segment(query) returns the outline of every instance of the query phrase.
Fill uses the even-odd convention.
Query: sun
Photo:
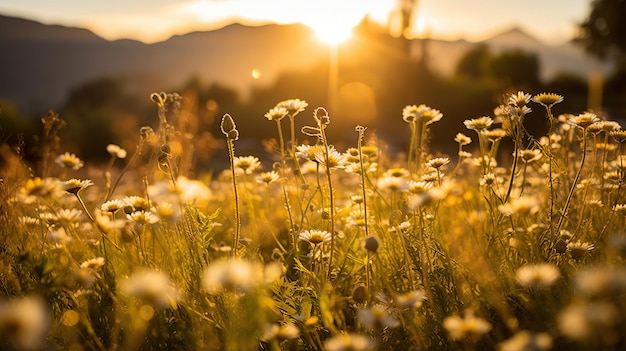
[[[301,12],[302,16],[301,22],[312,28],[319,40],[330,45],[336,45],[349,39],[353,35],[353,30],[363,19],[368,13],[368,8],[364,6],[365,2],[361,3],[352,1],[319,1],[316,8],[312,8],[308,11]]]
[[[353,34],[354,25],[345,23],[324,23],[316,25],[313,29],[317,38],[321,41],[327,44],[332,45],[337,45],[348,40]]]

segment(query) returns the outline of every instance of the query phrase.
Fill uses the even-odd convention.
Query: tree
[[[577,40],[588,52],[601,59],[614,61],[614,71],[605,83],[605,103],[609,110],[614,110],[619,114],[626,114],[626,105],[623,100],[626,93],[626,0],[594,0],[591,5],[591,10],[586,20],[580,24],[580,33]]]
[[[493,72],[496,78],[505,79],[507,84],[520,88],[531,90],[539,85],[539,77],[540,65],[539,60],[536,54],[517,49],[504,51],[493,59],[492,66]]]
[[[506,86],[512,85],[517,88],[524,89],[533,89],[539,85],[540,62],[536,54],[518,49],[505,50],[498,54],[492,54],[488,46],[484,44],[480,44],[467,52],[459,61],[456,68],[456,77],[476,80],[493,80],[502,82]]]
[[[491,66],[492,56],[488,47],[486,44],[481,44],[471,49],[459,60],[456,69],[456,76],[474,79],[482,79],[488,77],[491,73],[490,64]]]
[[[626,20],[626,1],[622,0],[594,0],[591,5],[591,10],[587,18],[580,26],[581,31],[577,41],[584,46],[587,51],[602,59],[608,58],[612,56],[617,59],[623,66],[626,60]]]

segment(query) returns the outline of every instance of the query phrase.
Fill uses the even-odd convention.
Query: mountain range
[[[174,36],[162,42],[147,44],[132,40],[108,41],[85,29],[43,24],[22,18],[0,16],[0,101],[8,99],[24,111],[40,111],[58,107],[66,98],[70,90],[88,81],[110,76],[123,78],[130,82],[128,89],[140,94],[169,89],[196,77],[202,81],[218,83],[236,90],[244,97],[252,86],[270,86],[282,72],[305,69],[329,58],[329,48],[317,40],[312,29],[303,25],[267,25],[256,27],[233,24],[213,31],[195,32]],[[580,48],[569,43],[558,46],[549,46],[518,29],[514,28],[482,42],[490,46],[494,51],[517,48],[536,53],[540,59],[542,80],[549,79],[563,70],[584,77],[593,66],[606,72],[610,66],[593,63]],[[432,69],[444,75],[452,74],[457,62],[469,49],[479,44],[462,40],[456,41],[428,40],[428,50]],[[421,40],[411,40],[411,52],[417,60],[420,56]]]

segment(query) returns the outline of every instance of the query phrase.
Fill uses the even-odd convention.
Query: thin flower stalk
[[[359,156],[359,160],[361,183],[361,193],[363,201],[364,223],[365,237],[369,236],[368,214],[367,205],[367,196],[365,184],[365,170],[363,158],[362,147],[363,138],[366,127],[360,126],[360,125],[355,128],[358,134],[357,144],[357,148]]]
[[[280,166],[282,179],[286,179],[285,171],[286,167],[285,144],[281,122],[284,117],[289,114],[289,110],[280,104],[272,109],[264,116],[269,120],[276,120],[278,136],[281,160]],[[291,206],[286,188],[284,180],[281,184],[282,192],[286,209],[288,213],[289,220],[292,237],[293,251],[296,257],[298,257],[298,248],[296,232],[292,212]],[[294,159],[299,171],[299,164],[294,156]],[[291,154],[293,157],[293,152]]]
[[[128,162],[126,163],[125,167],[121,170],[112,186],[107,183],[107,190],[104,202],[110,201],[111,197],[119,185],[123,177],[131,168],[140,155],[144,145],[146,141],[154,132],[151,127],[142,127],[140,130],[140,140],[137,146],[135,151]]]
[[[231,173],[233,185],[235,208],[235,235],[233,247],[233,257],[236,257],[240,238],[241,226],[239,208],[239,201],[237,187],[234,150],[234,141],[238,139],[239,133],[233,120],[229,114],[225,114],[222,119],[221,125],[221,129],[227,140],[227,144],[230,162]]]
[[[334,256],[336,236],[335,227],[335,214],[334,191],[332,181],[331,173],[331,169],[328,165],[327,167],[325,167],[327,179],[329,190],[329,198],[330,224],[331,240],[329,258],[328,271],[327,276],[330,280],[332,270],[333,256]],[[324,146],[324,151],[326,159],[328,160],[329,148],[324,130],[325,129],[321,128],[323,138]]]
[[[522,127],[520,122],[516,122],[514,128],[515,135],[514,136],[514,148],[513,163],[511,167],[511,172],[510,176],[509,183],[506,194],[502,202],[505,203],[509,200],[513,187],[515,176],[517,170],[517,166],[519,161],[519,151],[521,147],[521,132],[522,134],[521,127]]]
[[[570,203],[579,180],[585,163],[587,151],[586,153],[587,142],[586,144],[587,137],[586,133],[587,131],[587,127],[581,126],[583,130],[582,130],[581,153],[582,151],[581,161],[580,165],[574,179],[564,205],[561,211],[561,216],[557,225],[554,232],[555,237],[558,235],[566,217],[568,209],[569,209]]]
[[[335,211],[334,192],[331,174],[332,168],[330,162],[330,151],[331,147],[328,142],[325,132],[325,129],[331,121],[327,111],[322,107],[318,107],[314,112],[314,117],[317,126],[315,127],[306,126],[301,129],[307,135],[319,137],[318,138],[321,143],[323,160],[325,163],[325,171],[329,189],[329,211],[328,218],[330,222],[330,235],[331,233],[329,260],[328,265],[327,278],[330,279],[332,271],[332,267],[334,255],[336,235],[335,228]],[[317,166],[319,171],[319,161]]]
[[[357,143],[357,147],[359,159],[360,174],[361,180],[361,192],[363,209],[365,237],[369,237],[368,210],[367,212],[367,195],[365,185],[365,169],[363,160],[362,145],[363,138],[366,128],[362,126],[358,125],[355,129],[358,134]],[[370,253],[368,250],[366,260],[366,292],[368,297],[367,301],[369,307],[371,293],[370,295],[371,283],[370,284],[371,276],[370,278],[371,271],[371,258]]]
[[[416,163],[414,159],[414,154],[416,153],[417,133],[417,125],[415,120],[409,122],[411,133],[410,139],[409,146],[408,160],[407,167],[411,173],[415,172],[415,165]]]
[[[546,148],[549,160],[549,180],[550,201],[549,216],[549,221],[551,230],[553,226],[554,210],[554,197],[553,170],[553,159],[552,144],[550,138],[553,132],[554,126],[554,118],[551,109],[551,104],[550,106],[546,106],[547,116],[549,120],[549,126],[547,147]]]

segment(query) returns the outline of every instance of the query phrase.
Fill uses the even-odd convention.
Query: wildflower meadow
[[[459,152],[450,156],[430,148],[430,129],[446,121],[441,111],[425,105],[409,105],[397,114],[408,127],[396,136],[407,149],[395,153],[366,126],[354,125],[352,144],[341,148],[326,135],[333,126],[333,115],[300,99],[283,100],[261,117],[277,134],[256,155],[239,154],[239,116],[224,113],[220,126],[223,148],[213,152],[228,153],[228,163],[223,169],[199,170],[191,167],[194,154],[205,152],[181,126],[183,98],[177,93],[153,93],[155,124],[137,130],[134,150],[111,144],[106,149],[111,161],[101,165],[62,149],[59,133],[65,121],[53,112],[42,118],[41,157],[34,163],[25,161],[19,147],[1,146],[2,171],[0,189],[0,350],[507,350],[626,350],[626,259],[625,130],[599,113],[553,114],[554,107],[568,97],[552,93],[530,94],[522,91],[507,94],[491,116],[468,116],[453,141]],[[548,130],[544,135],[531,135],[523,125],[531,110],[543,117]]]

